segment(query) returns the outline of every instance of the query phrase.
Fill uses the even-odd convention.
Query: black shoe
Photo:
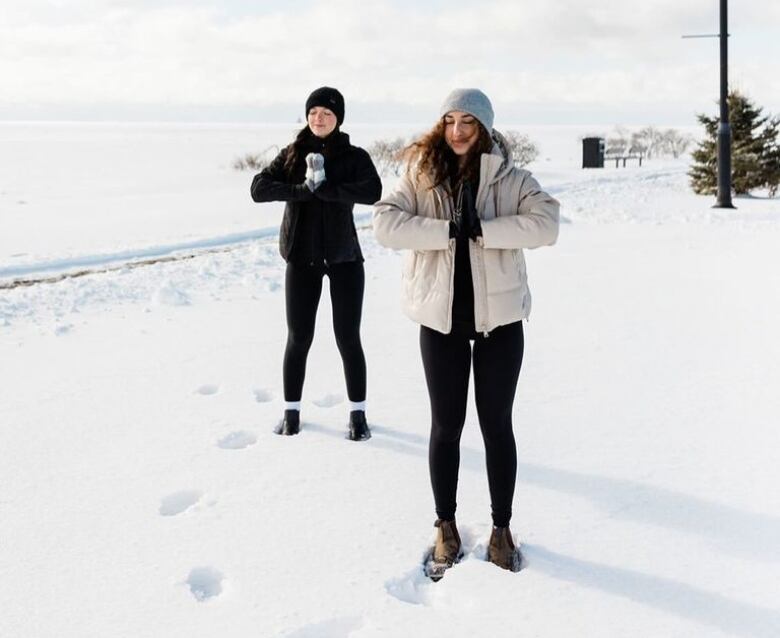
[[[371,433],[365,418],[365,412],[361,410],[350,411],[350,418],[348,426],[347,439],[354,441],[363,441],[371,438]]]
[[[294,435],[299,433],[300,429],[300,414],[298,410],[285,410],[284,417],[282,421],[274,428],[274,433],[281,435]]]

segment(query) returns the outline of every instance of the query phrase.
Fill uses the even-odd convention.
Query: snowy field
[[[400,254],[377,245],[370,231],[370,207],[355,208],[368,272],[362,334],[368,363],[368,413],[374,437],[359,445],[343,438],[349,408],[325,290],[305,385],[302,434],[287,438],[270,433],[282,413],[281,366],[284,343],[284,265],[275,248],[282,205],[250,202],[250,175],[229,167],[234,157],[288,142],[295,126],[231,126],[3,123],[0,131],[0,638],[206,637],[351,638],[433,636],[721,637],[774,638],[780,635],[780,337],[780,200],[736,198],[737,211],[712,210],[712,199],[688,192],[685,161],[649,161],[641,168],[580,170],[579,135],[600,131],[587,127],[516,127],[540,143],[542,154],[531,170],[562,203],[565,220],[557,246],[526,253],[535,307],[526,329],[526,352],[514,412],[519,466],[512,525],[529,563],[519,575],[501,571],[483,560],[491,525],[484,456],[472,401],[463,438],[458,517],[467,557],[435,585],[423,578],[419,562],[433,537],[433,506],[427,467],[428,402],[417,345],[417,328],[399,312]],[[411,127],[344,126],[358,144],[415,132]],[[57,282],[13,285],[47,277]]]

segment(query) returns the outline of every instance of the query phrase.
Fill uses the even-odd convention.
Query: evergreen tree
[[[736,194],[746,194],[755,189],[766,187],[771,196],[775,195],[780,185],[780,145],[778,141],[780,118],[763,115],[763,110],[737,91],[732,91],[728,97],[729,118],[732,134],[732,188]],[[717,190],[717,135],[719,118],[698,114],[697,119],[705,128],[706,135],[692,154],[693,162],[689,174],[693,190],[699,194],[715,194]]]
[[[778,144],[778,136],[780,133],[780,117],[776,116],[769,120],[767,124],[761,133],[762,142],[761,149],[760,161],[768,190],[771,197],[775,197],[780,186],[780,144]]]

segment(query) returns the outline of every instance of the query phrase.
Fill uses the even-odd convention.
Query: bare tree
[[[629,155],[637,155],[644,157],[648,155],[648,150],[650,147],[651,142],[646,135],[644,135],[640,132],[636,132],[631,134],[629,145],[627,150]]]
[[[235,170],[243,171],[244,170],[254,170],[261,171],[269,164],[275,155],[280,151],[277,145],[271,145],[258,154],[247,154],[242,157],[237,158],[233,161],[232,166]]]
[[[380,175],[384,176],[390,173],[396,176],[400,175],[401,170],[403,163],[403,151],[406,145],[404,138],[400,137],[393,140],[376,140],[366,149],[373,161]]]
[[[678,158],[686,151],[693,141],[691,136],[672,129],[661,130],[653,126],[647,126],[631,134],[625,127],[618,126],[607,140],[606,153],[613,156],[622,156],[631,154],[640,155],[650,158],[655,157],[671,157]]]
[[[660,130],[653,126],[646,126],[633,135],[632,139],[636,138],[644,149],[644,154],[649,158],[661,155],[663,151],[662,140],[663,142],[663,134]]]
[[[540,151],[537,145],[526,135],[513,130],[504,132],[504,136],[508,144],[510,153],[515,165],[522,167],[532,162],[539,157]]]
[[[625,127],[617,126],[612,136],[607,138],[605,152],[608,155],[617,155],[622,156],[627,153],[630,145],[630,135],[628,131]]]
[[[663,154],[671,155],[676,159],[686,152],[693,142],[692,136],[688,134],[683,134],[674,129],[668,129],[663,132],[662,137],[661,146]]]

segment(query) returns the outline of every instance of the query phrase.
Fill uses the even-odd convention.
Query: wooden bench
[[[605,154],[604,158],[606,162],[607,161],[615,160],[617,169],[619,167],[619,163],[622,159],[623,167],[626,167],[627,160],[631,160],[635,159],[638,160],[638,164],[641,168],[642,164],[643,156],[642,154]]]

